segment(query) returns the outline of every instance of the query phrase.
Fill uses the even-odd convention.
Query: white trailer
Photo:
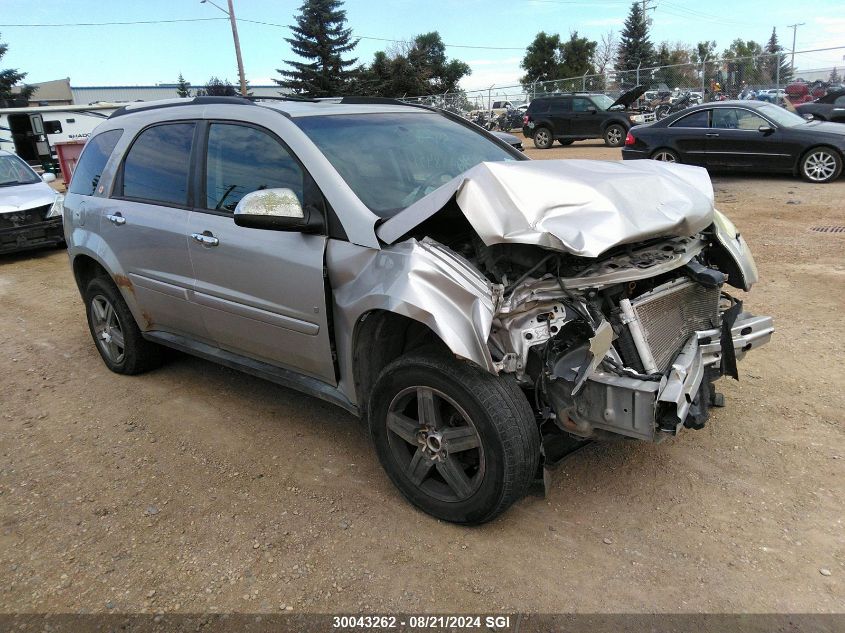
[[[6,150],[16,154],[31,165],[45,168],[49,165],[58,166],[55,144],[59,142],[84,141],[98,124],[106,118],[120,106],[115,103],[90,105],[67,105],[9,108],[0,108],[0,150]]]

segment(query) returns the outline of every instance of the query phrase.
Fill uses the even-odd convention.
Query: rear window
[[[99,182],[102,172],[113,150],[124,131],[119,129],[104,132],[89,139],[85,146],[79,161],[74,170],[68,192],[88,196],[96,195]]]
[[[123,196],[139,200],[184,206],[188,205],[188,181],[190,157],[195,123],[174,123],[161,125],[146,129],[136,138],[125,159],[123,174]]]

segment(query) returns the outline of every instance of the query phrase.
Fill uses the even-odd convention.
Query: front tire
[[[430,354],[415,354],[400,358],[386,367],[378,379],[370,398],[369,425],[379,459],[391,481],[410,502],[425,512],[440,519],[461,524],[480,524],[495,518],[526,493],[538,467],[540,447],[539,434],[533,413],[523,393],[513,381],[492,375],[469,363]]]
[[[550,129],[545,127],[540,127],[535,130],[533,137],[533,141],[536,148],[544,150],[550,148],[554,141],[554,137]]]
[[[159,366],[162,361],[162,347],[144,339],[128,307],[116,286],[110,279],[103,277],[95,277],[87,284],[84,294],[84,298],[89,329],[98,351],[107,367],[115,373],[130,375],[138,374]]]
[[[604,133],[604,141],[607,146],[612,147],[621,147],[626,136],[627,131],[621,124],[611,124],[606,129]]]
[[[837,151],[826,147],[817,147],[809,150],[802,158],[800,162],[799,169],[801,175],[806,181],[814,183],[828,183],[834,181],[841,175],[843,166],[842,158]]]

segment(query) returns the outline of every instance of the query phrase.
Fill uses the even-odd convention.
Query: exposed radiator
[[[667,370],[687,340],[695,331],[711,329],[720,325],[719,314],[719,306],[720,292],[719,288],[706,288],[696,282],[688,280],[677,280],[661,286],[631,301],[630,305],[641,332],[645,344],[650,351],[658,371],[663,372]],[[642,359],[643,365],[648,366],[646,359]]]

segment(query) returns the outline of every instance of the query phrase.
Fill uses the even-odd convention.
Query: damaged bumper
[[[15,252],[44,247],[60,245],[64,240],[62,217],[56,217],[44,221],[18,227],[0,229],[0,254]]]
[[[742,312],[731,325],[729,338],[724,337],[721,328],[696,332],[689,338],[673,361],[670,369],[659,382],[639,379],[598,370],[589,377],[578,395],[574,397],[575,407],[568,411],[568,419],[560,422],[565,430],[586,437],[595,436],[597,430],[655,442],[677,433],[683,426],[701,428],[708,417],[708,407],[721,404],[711,382],[725,373],[726,357],[741,359],[745,353],[768,342],[774,331],[771,317],[759,317]],[[725,351],[724,340],[730,340],[730,347]]]

